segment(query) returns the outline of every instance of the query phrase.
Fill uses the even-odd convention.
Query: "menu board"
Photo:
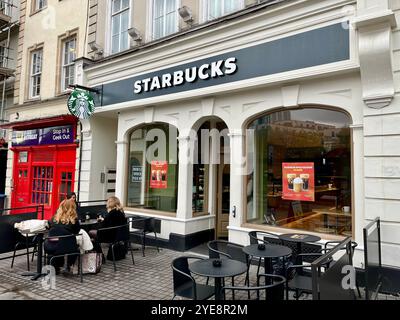
[[[310,162],[302,162],[300,163],[282,163],[282,180],[283,189],[282,198],[286,200],[303,201],[315,201],[315,190],[314,163]]]
[[[151,164],[151,171],[150,188],[157,189],[166,189],[167,187],[167,183],[168,165],[167,161],[152,161]]]

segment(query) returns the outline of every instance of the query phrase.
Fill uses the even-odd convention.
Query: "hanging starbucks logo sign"
[[[94,113],[95,107],[93,96],[88,92],[83,90],[75,89],[70,95],[68,102],[68,108],[71,114],[75,115],[78,118],[83,119],[87,119]]]

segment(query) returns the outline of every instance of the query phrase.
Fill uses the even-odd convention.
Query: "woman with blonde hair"
[[[53,217],[49,223],[50,227],[49,234],[50,239],[44,243],[44,247],[50,261],[51,255],[62,255],[65,251],[72,252],[74,251],[79,252],[79,248],[76,242],[76,237],[71,237],[71,241],[63,241],[63,247],[60,247],[60,242],[51,238],[52,237],[74,235],[80,234],[80,225],[77,214],[75,201],[72,199],[65,199],[60,204],[55,215]],[[64,263],[64,258],[53,259],[53,265],[56,269],[56,273],[59,273],[60,269]],[[77,256],[68,256],[67,269],[75,262]],[[67,243],[68,248],[64,248],[66,243]]]
[[[112,196],[108,198],[106,206],[107,210],[107,213],[104,218],[98,218],[101,222],[98,229],[110,228],[119,226],[127,224],[127,219],[124,213],[124,211],[120,201],[118,197]],[[97,230],[92,230],[88,233],[94,240],[94,246],[96,251],[102,253],[101,246],[97,242]],[[110,230],[104,231],[102,233],[102,237],[110,240],[114,238],[115,234],[115,228]]]

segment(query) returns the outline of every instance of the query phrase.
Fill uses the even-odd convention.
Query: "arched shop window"
[[[260,116],[249,124],[247,144],[248,160],[253,166],[246,178],[247,206],[247,223],[277,226],[286,228],[306,230],[321,233],[341,235],[351,235],[352,229],[351,158],[350,127],[351,120],[347,113],[325,109],[312,107],[306,108],[280,111]]]
[[[132,131],[130,138],[129,171],[127,206],[167,212],[176,212],[177,204],[178,176],[178,160],[177,129],[169,124],[160,123],[148,124]]]

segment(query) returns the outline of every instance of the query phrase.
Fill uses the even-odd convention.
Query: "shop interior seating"
[[[188,256],[183,256],[174,259],[171,264],[173,272],[173,288],[174,294],[172,300],[176,297],[181,297],[189,299],[198,300],[206,300],[214,296],[215,290],[214,286],[209,286],[211,285],[197,283],[193,276],[191,274],[189,268],[189,261],[194,260],[199,260],[204,259],[200,257]]]

